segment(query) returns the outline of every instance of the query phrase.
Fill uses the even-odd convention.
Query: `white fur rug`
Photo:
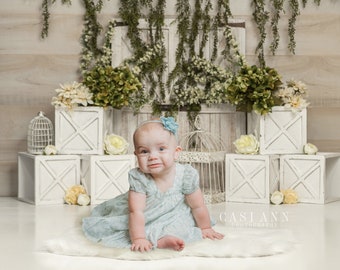
[[[76,256],[89,256],[110,258],[124,260],[153,260],[166,259],[183,256],[198,257],[215,257],[219,258],[244,257],[257,257],[273,255],[290,251],[295,246],[295,241],[290,231],[286,230],[272,229],[241,228],[237,229],[217,226],[213,228],[225,235],[224,240],[214,240],[206,239],[195,243],[187,244],[183,251],[179,252],[165,249],[155,249],[149,252],[142,253],[140,252],[133,252],[128,249],[120,249],[104,247],[98,244],[93,243],[85,238],[80,228],[76,228],[69,231],[59,238],[48,240],[44,245],[42,251],[63,255]]]

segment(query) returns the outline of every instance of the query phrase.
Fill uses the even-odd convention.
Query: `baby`
[[[199,186],[199,179],[197,171],[191,165],[182,165],[176,162],[181,150],[177,143],[176,134],[178,126],[172,117],[167,118],[161,117],[160,119],[146,121],[136,129],[133,137],[136,157],[138,162],[138,168],[132,169],[129,173],[129,181],[130,187],[129,191],[96,207],[93,211],[91,216],[83,220],[83,229],[86,236],[90,239],[102,243],[107,246],[118,247],[130,247],[132,251],[150,251],[153,247],[170,249],[182,251],[186,243],[200,240],[204,238],[217,239],[222,239],[223,235],[212,229],[210,217]]]

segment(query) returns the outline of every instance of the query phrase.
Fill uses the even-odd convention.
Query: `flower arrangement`
[[[244,65],[237,74],[233,77],[231,82],[228,86],[226,91],[227,99],[231,104],[235,105],[237,110],[247,112],[254,111],[262,115],[269,113],[275,104],[275,97],[273,93],[278,90],[282,84],[281,77],[274,68],[266,67],[262,68],[255,65],[250,66],[248,65]]]
[[[113,155],[119,155],[126,154],[129,146],[128,142],[122,137],[115,134],[109,134],[111,135],[107,135],[104,139],[104,150],[106,154]]]
[[[249,154],[254,155],[252,154],[257,154],[259,150],[259,142],[255,136],[251,134],[249,135],[242,135],[233,143],[236,149],[236,153],[241,154]]]
[[[225,86],[233,75],[233,73],[214,64],[210,61],[202,57],[194,56],[191,60],[186,63],[185,72],[183,75],[188,81],[185,88],[179,81],[174,85],[173,94],[171,98],[172,103],[182,107],[186,106],[199,105],[203,103],[208,104],[226,103]]]
[[[278,205],[283,203],[284,204],[296,204],[298,201],[298,196],[295,190],[291,189],[287,189],[287,190],[276,191],[271,194],[270,200],[272,204]]]
[[[90,198],[87,194],[85,188],[81,185],[74,185],[67,189],[65,193],[64,200],[67,204],[72,205],[76,205],[76,204],[84,206],[89,204],[90,202]]]
[[[310,104],[306,101],[305,97],[307,93],[307,88],[305,84],[303,82],[299,81],[289,80],[291,81],[287,81],[287,83],[285,87],[278,90],[275,94],[275,96],[279,98],[281,100],[281,104],[279,104],[291,109],[294,111],[296,110],[300,110],[307,107]]]
[[[64,108],[71,109],[80,105],[82,106],[86,106],[94,103],[92,99],[93,95],[90,91],[88,87],[81,83],[75,81],[71,83],[61,84],[60,83],[60,88],[54,90],[57,92],[57,96],[56,96],[52,98],[52,102],[51,104],[56,107],[60,107]]]
[[[113,108],[120,109],[125,106],[129,106],[132,102],[133,96],[134,94],[142,89],[142,85],[138,78],[130,69],[127,65],[120,66],[116,67],[108,66],[96,65],[93,69],[85,73],[84,76],[83,82],[90,90],[93,94],[94,105],[106,107],[107,106],[112,106]]]

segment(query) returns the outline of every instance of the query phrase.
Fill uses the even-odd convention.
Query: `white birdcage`
[[[53,144],[53,125],[51,121],[46,117],[45,117],[43,112],[41,110],[36,117],[31,120],[29,125],[27,139],[27,151],[32,154],[43,154],[43,152],[46,146],[49,145]]]
[[[188,163],[198,170],[200,178],[200,187],[204,195],[205,202],[209,204],[213,203],[217,203],[225,201],[225,162],[226,148],[221,139],[218,137],[201,129],[199,116],[197,116],[194,124],[195,130],[184,135],[180,140],[180,144],[183,150],[180,155],[179,160],[180,163]]]

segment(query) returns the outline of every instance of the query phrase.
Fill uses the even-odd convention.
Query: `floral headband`
[[[164,128],[168,130],[175,135],[176,135],[178,128],[178,124],[173,117],[160,117],[160,120],[164,127]]]
[[[160,123],[162,124],[164,128],[172,133],[176,136],[176,135],[178,128],[178,124],[173,117],[165,117],[161,116],[159,120],[148,120],[142,123],[138,128],[144,125],[144,124],[151,123]]]

